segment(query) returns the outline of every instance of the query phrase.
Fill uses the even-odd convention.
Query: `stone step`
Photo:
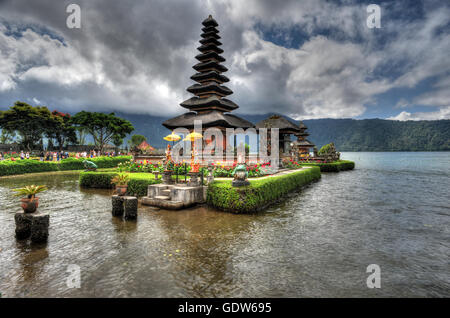
[[[171,190],[169,189],[164,189],[166,190],[161,190],[161,193],[166,196],[170,196]]]
[[[165,195],[159,195],[161,196],[156,196],[153,198],[160,200],[170,200],[170,197]]]

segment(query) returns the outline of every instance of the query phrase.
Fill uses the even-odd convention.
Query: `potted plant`
[[[26,198],[22,198],[21,201],[21,206],[23,209],[25,213],[31,213],[35,212],[38,207],[39,203],[39,197],[36,197],[36,194],[47,190],[47,187],[44,185],[30,185],[21,188],[15,189],[12,190],[17,192],[16,196],[26,196]]]
[[[121,196],[125,195],[127,191],[127,187],[128,183],[130,180],[129,174],[121,173],[120,173],[114,177],[111,181],[111,183],[115,185],[117,195]]]

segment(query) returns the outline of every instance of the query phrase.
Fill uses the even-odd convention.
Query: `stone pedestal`
[[[232,186],[234,187],[238,187],[250,185],[250,182],[247,180],[233,180],[232,182]]]
[[[31,241],[35,243],[39,243],[46,242],[48,238],[49,220],[49,214],[47,213],[33,213],[31,227]]]
[[[214,174],[213,167],[210,165],[208,165],[208,169],[207,184],[209,184],[213,182],[214,180]]]
[[[124,215],[125,219],[136,219],[137,217],[138,200],[137,197],[129,196],[123,196],[113,195],[112,198],[112,215],[115,216],[120,217]]]
[[[30,213],[19,212],[15,214],[15,222],[16,226],[15,233],[17,238],[20,239],[24,239],[28,238],[31,234],[31,229],[32,217],[31,213]]]
[[[188,186],[192,187],[196,187],[201,185],[200,179],[199,177],[199,173],[197,172],[191,172],[189,173],[190,179],[187,184]]]
[[[112,215],[115,216],[122,216],[124,212],[124,206],[123,202],[122,197],[121,197],[117,195],[113,195],[112,198]]]
[[[164,184],[173,184],[174,182],[172,178],[173,172],[174,171],[164,171],[162,174],[162,179]]]
[[[19,212],[15,214],[16,231],[15,229],[16,237],[19,239],[26,239],[31,236],[31,242],[39,243],[46,242],[48,238],[49,220],[49,213],[38,213],[40,212],[29,213]]]
[[[124,214],[125,219],[136,219],[137,217],[138,200],[136,197],[126,196],[128,197],[123,197],[124,203]]]

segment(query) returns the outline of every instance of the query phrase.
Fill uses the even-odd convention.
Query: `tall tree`
[[[136,134],[132,136],[128,142],[129,144],[132,148],[135,147],[139,146],[143,141],[146,141],[146,137],[142,135]]]
[[[2,129],[2,131],[0,137],[0,144],[8,144],[14,142],[16,135],[15,131],[11,131],[7,129]]]
[[[115,135],[114,137],[113,135],[112,141],[116,148],[115,150],[116,154],[119,150],[119,148],[123,143],[123,137],[122,139],[119,135]]]
[[[117,117],[114,113],[106,114],[102,113],[81,111],[72,117],[70,121],[75,126],[86,129],[86,130],[93,138],[95,144],[102,154],[105,146],[115,138],[125,138],[127,134],[131,133],[134,129],[133,125],[127,120]]]
[[[17,131],[21,138],[20,142],[28,151],[32,150],[34,146],[38,145],[43,135],[51,126],[51,114],[47,107],[43,106],[38,106],[34,107],[24,102],[17,101],[11,108],[5,111],[0,111],[0,128],[10,131]]]
[[[54,139],[58,145],[59,151],[62,151],[63,147],[65,143],[71,143],[73,144],[77,142],[77,138],[76,134],[75,127],[71,125],[70,120],[70,114],[66,113],[59,112],[55,110],[51,114],[51,125],[49,125],[48,130],[46,134],[49,139]]]

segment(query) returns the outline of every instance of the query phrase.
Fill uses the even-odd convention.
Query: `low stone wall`
[[[283,175],[254,179],[249,179],[251,185],[242,187],[232,187],[231,180],[216,180],[208,186],[207,197],[207,203],[208,205],[221,210],[234,213],[250,213],[259,211],[264,209],[269,205],[279,200],[288,193],[299,189],[312,182],[320,179],[321,175],[319,167],[306,167]]]

